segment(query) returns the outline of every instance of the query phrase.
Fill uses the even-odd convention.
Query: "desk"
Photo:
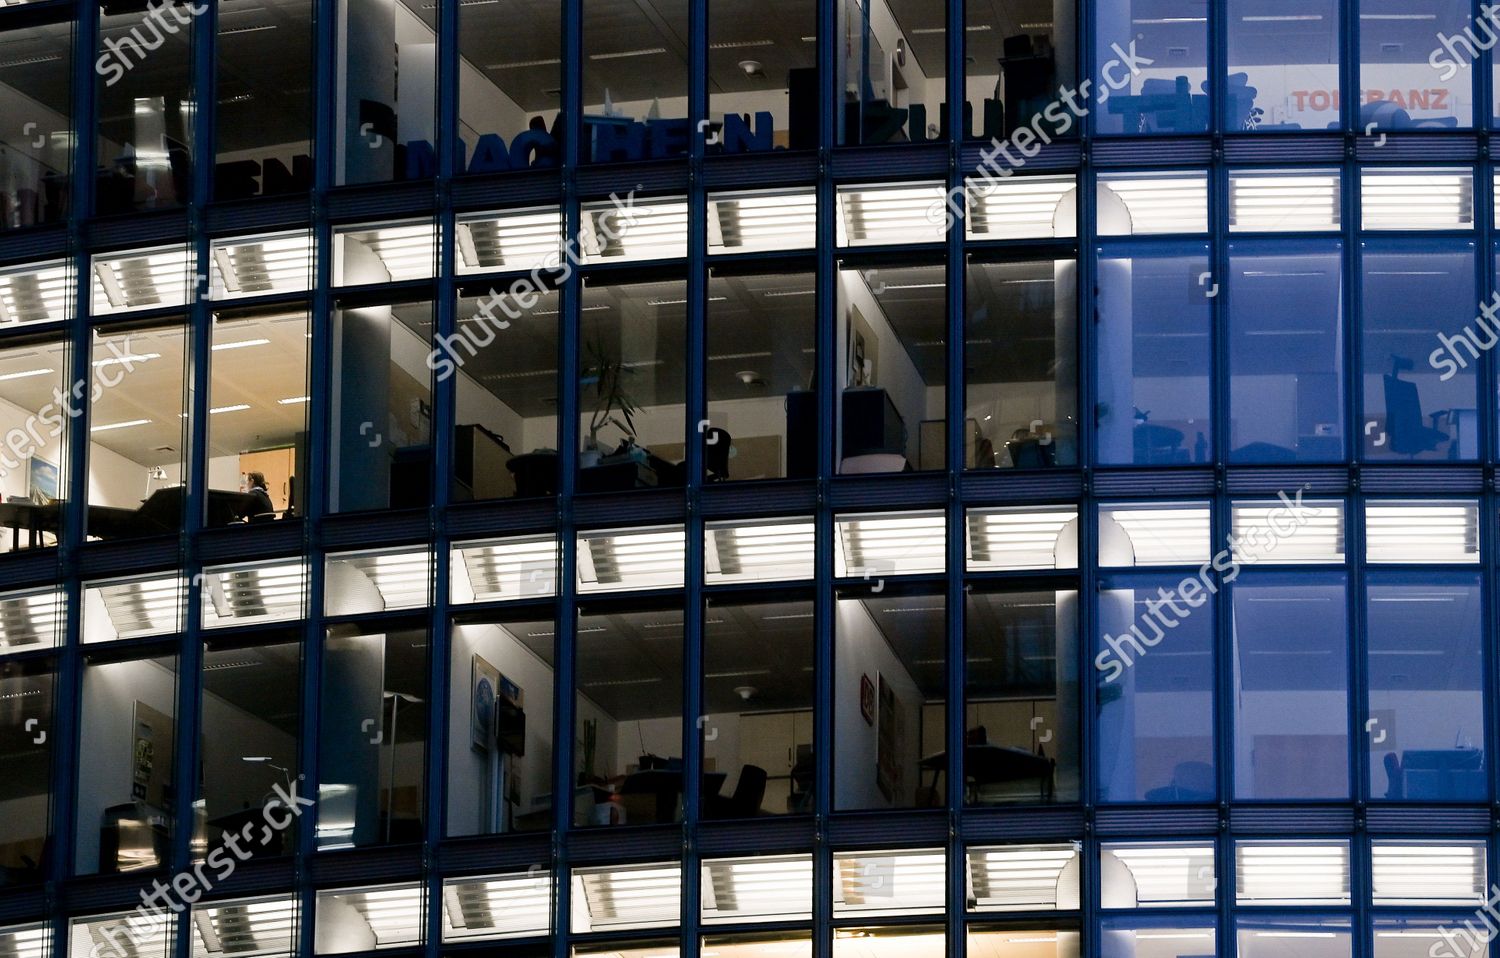
[[[60,504],[55,502],[44,505],[28,502],[0,502],[0,527],[9,527],[12,531],[12,551],[19,550],[22,529],[27,531],[27,548],[37,548],[41,543],[41,536],[45,533],[58,534],[61,527]]]
[[[178,486],[156,491],[136,509],[95,505],[87,505],[87,535],[106,540],[178,533],[182,525],[184,488]],[[0,527],[12,528],[12,549],[19,548],[21,530],[26,529],[29,547],[37,547],[42,533],[58,534],[66,501],[58,500],[44,505],[27,502],[0,503]],[[250,517],[256,505],[256,498],[244,492],[209,489],[206,496],[205,522],[208,527],[229,525]]]
[[[1050,802],[1053,792],[1053,776],[1055,764],[1051,759],[1036,755],[1024,749],[986,744],[966,746],[964,756],[966,802],[972,803],[986,801],[984,793],[987,786],[1033,781],[1037,783],[1037,800]],[[935,795],[942,777],[947,769],[947,752],[938,752],[923,759],[919,764],[920,772],[933,772],[931,787]]]
[[[666,823],[676,821],[683,791],[683,773],[681,769],[648,769],[629,774],[615,783],[613,794],[622,799],[627,813],[626,821]],[[718,795],[727,777],[723,772],[705,772],[702,778],[702,792],[704,796]]]

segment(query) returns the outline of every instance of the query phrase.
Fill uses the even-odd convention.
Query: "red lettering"
[[[1432,109],[1441,111],[1445,111],[1449,109],[1447,102],[1448,90],[1444,89],[1433,89],[1428,91],[1431,95]]]
[[[1309,104],[1312,110],[1317,111],[1322,111],[1329,108],[1331,98],[1328,92],[1320,90],[1311,92],[1309,99]]]
[[[1296,108],[1299,112],[1305,109],[1305,101],[1308,94],[1307,91],[1293,91],[1290,95],[1296,99]]]

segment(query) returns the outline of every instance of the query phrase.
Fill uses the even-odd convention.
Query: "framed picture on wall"
[[[495,709],[500,680],[500,672],[477,653],[472,656],[471,679],[471,723],[472,747],[479,751],[489,751],[494,745]]]
[[[876,784],[884,796],[893,803],[899,800],[903,786],[901,757],[904,747],[904,731],[901,713],[901,704],[894,690],[882,673],[879,677],[878,707]]]
[[[59,466],[38,456],[33,455],[29,460],[28,475],[29,479],[28,494],[31,500],[39,504],[46,504],[59,498]]]

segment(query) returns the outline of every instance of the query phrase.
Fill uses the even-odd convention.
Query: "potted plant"
[[[624,452],[634,445],[636,431],[633,416],[640,408],[625,387],[625,377],[634,374],[634,370],[609,353],[600,340],[591,343],[582,381],[586,385],[592,385],[594,396],[594,409],[580,458],[582,467],[597,465],[606,452],[598,440],[599,430],[608,425],[613,425],[626,434],[618,452]]]

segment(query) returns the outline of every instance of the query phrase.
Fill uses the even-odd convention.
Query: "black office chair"
[[[1383,376],[1385,404],[1387,440],[1393,452],[1413,457],[1417,454],[1434,450],[1449,439],[1448,433],[1437,428],[1438,419],[1448,416],[1447,410],[1430,414],[1431,426],[1424,425],[1418,389],[1415,383],[1399,379],[1399,371],[1412,369],[1412,361],[1393,356],[1393,372]]]
[[[726,481],[729,477],[729,466],[732,437],[727,430],[717,427],[710,427],[704,430],[704,460],[707,482]]]
[[[731,797],[710,796],[707,810],[709,818],[748,818],[758,815],[765,795],[768,774],[761,766],[747,765],[742,766],[734,793]]]

